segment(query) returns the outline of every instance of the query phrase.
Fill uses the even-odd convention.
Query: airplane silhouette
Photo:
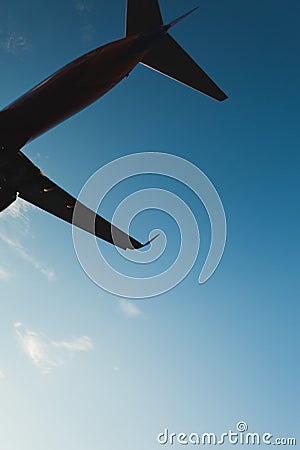
[[[220,101],[227,99],[226,95],[190,57],[168,33],[170,28],[196,9],[190,11],[167,25],[163,25],[161,14],[157,0],[127,0],[126,37],[90,51],[62,68],[2,110],[0,112],[0,212],[13,203],[17,196],[50,213],[72,224],[74,206],[77,200],[45,176],[20,150],[23,146],[74,114],[91,104],[111,89],[130,73],[139,62],[147,66]],[[138,249],[148,245],[150,241],[143,244],[125,233],[85,206],[77,202],[76,208],[81,208],[74,225],[123,249]]]

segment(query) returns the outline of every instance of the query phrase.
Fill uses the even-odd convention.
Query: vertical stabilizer
[[[137,33],[144,32],[149,30],[160,26],[163,24],[160,10],[159,5],[157,0],[127,0],[126,21],[126,36],[132,35]]]

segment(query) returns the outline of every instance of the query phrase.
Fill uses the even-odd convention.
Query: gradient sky
[[[171,33],[230,97],[221,104],[142,66],[137,67],[128,78],[97,103],[28,145],[24,151],[47,175],[75,196],[96,169],[118,157],[133,153],[150,151],[171,153],[186,158],[206,173],[222,197],[228,224],[228,239],[223,259],[213,277],[202,286],[197,281],[210,241],[208,220],[203,207],[191,192],[174,182],[153,177],[142,178],[117,190],[112,201],[105,203],[102,213],[110,217],[116,199],[144,186],[167,188],[181,196],[193,211],[201,229],[202,245],[195,266],[184,281],[168,293],[146,300],[124,300],[105,292],[89,280],[78,263],[73,247],[71,226],[19,201],[0,216],[0,277],[1,299],[0,330],[0,448],[4,450],[150,450],[161,447],[155,438],[165,428],[175,432],[226,432],[243,419],[251,432],[272,433],[275,437],[297,437],[299,426],[299,188],[299,2],[213,0],[201,3],[198,11],[175,28]],[[63,65],[86,51],[124,35],[125,1],[54,0],[50,2],[10,0],[0,3],[0,56],[1,108]],[[131,234],[144,241],[152,228],[169,227],[170,241],[176,244],[178,233],[162,212],[150,211],[134,225]],[[196,5],[191,1],[160,0],[163,17],[169,21]],[[113,252],[113,247],[107,246],[106,253]]]

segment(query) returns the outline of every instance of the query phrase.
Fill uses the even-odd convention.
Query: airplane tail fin
[[[165,29],[166,33],[159,43],[150,52],[146,54],[141,63],[146,66],[180,82],[219,101],[225,100],[227,96],[175,40],[166,31],[198,8],[195,8],[167,25],[163,25],[162,17],[160,11],[159,5],[157,0],[127,0],[127,13],[126,36],[133,34],[147,31],[155,28],[162,27]]]
[[[157,0],[127,0],[126,21],[126,36],[146,31],[163,25],[163,23],[159,5]]]

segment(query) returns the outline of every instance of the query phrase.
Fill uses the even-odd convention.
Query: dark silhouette
[[[128,75],[137,64],[141,63],[220,101],[228,98],[224,93],[187,54],[168,33],[169,28],[195,10],[193,10],[167,25],[163,24],[157,0],[127,0],[127,16],[126,37],[98,48],[71,62],[5,108],[0,113],[0,212],[14,202],[17,196],[72,224],[73,210],[76,200],[44,175],[20,150],[26,144],[56,125],[84,108],[102,96]],[[143,244],[132,238],[86,207],[77,203],[80,208],[80,218],[75,225],[121,248],[141,248],[149,243]]]

